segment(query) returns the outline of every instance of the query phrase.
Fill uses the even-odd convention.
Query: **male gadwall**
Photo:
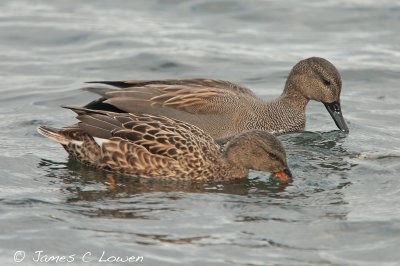
[[[38,132],[48,138],[60,143],[68,153],[83,163],[99,168],[145,178],[159,178],[171,180],[216,181],[232,181],[242,179],[248,175],[249,169],[272,172],[279,178],[281,183],[288,183],[291,179],[291,174],[287,165],[285,150],[280,141],[268,132],[255,130],[242,133],[234,137],[224,146],[218,145],[212,137],[196,126],[177,120],[161,116],[142,114],[117,113],[102,111],[95,111],[81,108],[67,107],[74,110],[78,114],[77,118],[80,122],[72,126],[66,127],[60,129],[43,126],[38,127]]]
[[[254,129],[266,131],[276,134],[299,131],[304,129],[306,119],[305,112],[308,100],[315,100],[323,103],[339,129],[346,133],[349,131],[341,112],[340,97],[342,83],[340,75],[335,66],[323,58],[313,57],[301,61],[294,66],[287,79],[285,87],[281,96],[271,102],[267,102],[256,96],[250,89],[227,81],[203,79],[159,80],[139,81],[111,81],[89,82],[90,83],[101,83],[114,86],[119,88],[90,87],[85,89],[101,95],[103,97],[86,105],[84,108],[117,112],[138,113],[144,113],[154,115],[161,115],[181,120],[199,127],[207,132],[215,139],[223,139],[242,132]]]

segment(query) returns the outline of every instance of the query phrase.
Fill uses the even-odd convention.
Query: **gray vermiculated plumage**
[[[217,144],[212,137],[199,128],[184,122],[162,116],[112,113],[104,111],[94,111],[81,108],[70,108],[78,113],[77,119],[81,121],[75,125],[59,129],[43,126],[39,127],[38,131],[43,135],[62,144],[66,151],[81,162],[98,168],[144,178],[158,178],[172,180],[214,181],[229,181],[246,178],[249,169],[274,172],[285,182],[289,181],[285,151],[281,143],[272,135],[266,132],[258,131],[251,131],[240,134],[227,143],[224,147]]]
[[[258,97],[248,88],[226,81],[205,79],[157,80],[142,81],[138,80],[122,81],[105,81],[92,83],[101,83],[117,87],[118,88],[104,88],[91,87],[85,89],[99,94],[103,97],[84,106],[90,109],[107,110],[116,112],[141,113],[156,115],[162,115],[181,120],[200,127],[216,139],[223,139],[251,129],[261,130],[276,134],[299,131],[304,129],[306,120],[305,113],[307,103],[311,99],[327,104],[336,103],[339,109],[338,114],[342,121],[337,121],[337,117],[331,114],[340,129],[347,132],[348,130],[341,113],[340,106],[341,80],[339,72],[330,62],[322,58],[312,57],[301,61],[293,67],[289,75],[282,95],[271,102],[267,102]]]

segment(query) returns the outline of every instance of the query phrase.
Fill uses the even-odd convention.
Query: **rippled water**
[[[0,106],[0,259],[1,265],[12,265],[15,251],[25,251],[26,257],[22,265],[36,265],[32,258],[39,249],[48,255],[75,255],[75,264],[100,265],[98,259],[104,250],[107,256],[142,256],[145,265],[400,265],[400,95],[399,91],[400,71],[400,5],[395,1],[350,0],[326,1],[220,1],[209,0],[187,1],[62,1],[15,1],[0,1],[0,75],[2,80]],[[197,186],[155,183],[144,183],[139,180],[118,176],[116,189],[110,187],[106,173],[83,167],[69,159],[61,147],[39,136],[34,129],[39,124],[61,126],[74,122],[73,113],[58,107],[64,104],[85,104],[96,96],[78,90],[87,80],[106,80],[193,77],[207,77],[235,81],[248,86],[268,100],[280,94],[290,68],[299,60],[310,56],[326,57],[337,66],[343,78],[342,107],[351,132],[347,137],[338,131],[322,104],[311,102],[307,111],[307,131],[280,137],[287,148],[290,166],[296,177],[294,183],[287,187],[280,187],[269,181],[269,174],[253,172],[248,181],[237,184]],[[83,263],[80,256],[91,251],[91,263]]]

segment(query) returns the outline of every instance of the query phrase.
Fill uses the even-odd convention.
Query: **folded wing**
[[[261,100],[248,88],[227,81],[203,79],[183,79],[181,80],[130,81],[108,81],[94,82],[110,85],[118,88],[90,87],[85,89],[99,94],[103,97],[86,105],[85,108],[101,110],[106,110],[115,112],[142,113],[156,115],[162,115],[184,121],[197,126],[203,129],[214,137],[224,135],[223,131],[234,131],[235,124],[243,114],[251,112],[251,108]]]
[[[183,175],[182,170],[193,171],[198,167],[202,167],[207,163],[199,158],[207,158],[207,154],[218,154],[218,148],[211,137],[198,128],[180,121],[164,117],[148,115],[122,114],[103,111],[95,111],[82,108],[68,107],[78,113],[77,119],[80,120],[79,126],[84,132],[93,137],[96,142],[101,146],[102,152],[102,164],[100,167],[141,176],[150,176],[159,175],[172,177],[178,174]],[[193,166],[192,162],[198,164]],[[179,171],[174,171],[179,168]]]

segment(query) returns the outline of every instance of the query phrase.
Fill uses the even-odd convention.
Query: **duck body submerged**
[[[103,111],[95,111],[83,108],[69,107],[78,113],[77,119],[81,122],[77,124],[59,129],[40,125],[37,132],[61,144],[69,154],[81,162],[94,167],[143,178],[160,178],[166,180],[186,180],[206,182],[239,180],[246,177],[250,169],[274,172],[284,184],[290,181],[291,175],[287,165],[285,151],[281,143],[272,135],[266,132],[258,131],[245,132],[236,136],[224,146],[217,144],[212,137],[197,127],[181,121],[160,116],[141,114],[116,113]]]

